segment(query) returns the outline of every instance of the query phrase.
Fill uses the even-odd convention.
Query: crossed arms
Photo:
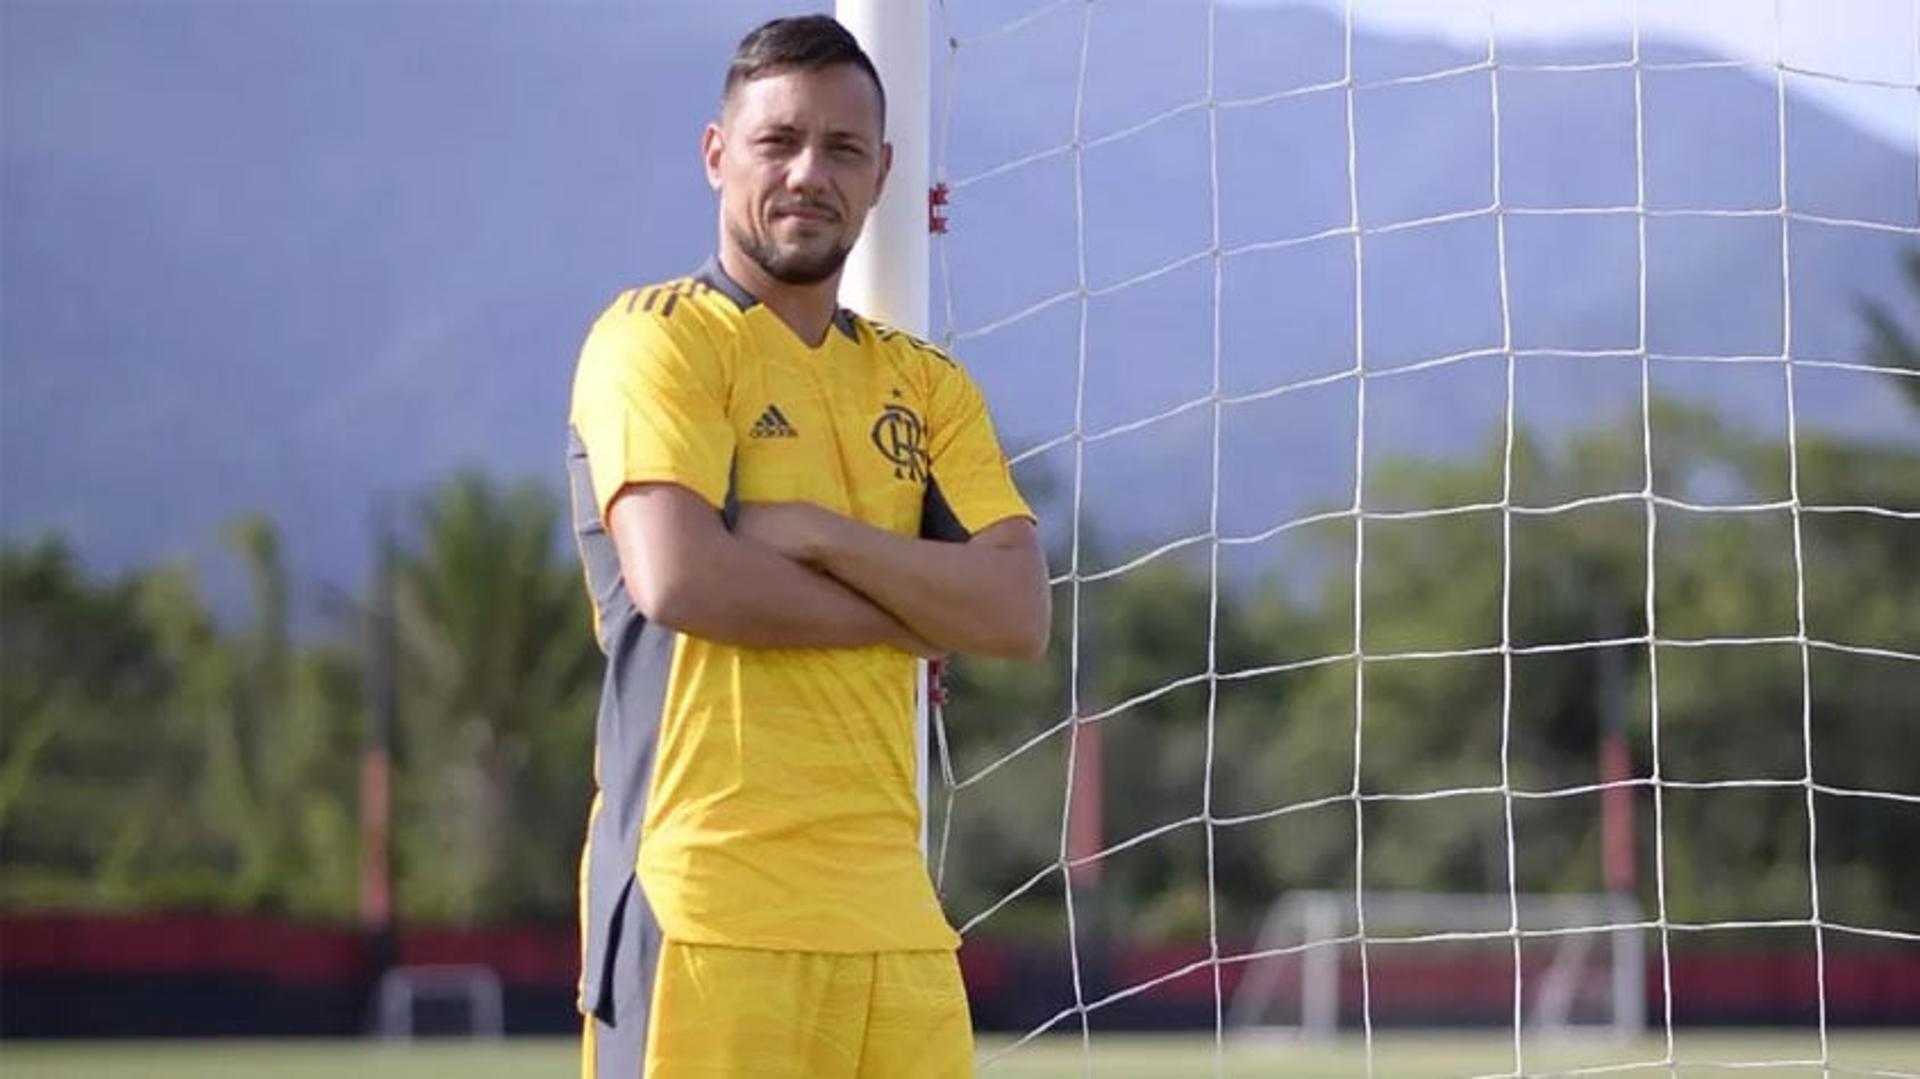
[[[713,508],[692,490],[668,482],[625,486],[610,505],[607,518],[630,599],[649,620],[694,636],[749,647],[850,647],[886,644],[927,658],[957,652],[1031,660],[1044,654],[1051,618],[1046,566],[1034,526],[1025,518],[1006,518],[960,544],[903,537],[803,502],[744,504],[734,531],[729,531]]]

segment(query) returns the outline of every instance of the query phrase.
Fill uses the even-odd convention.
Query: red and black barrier
[[[146,916],[16,915],[0,917],[0,1038],[50,1038],[356,1035],[367,1030],[371,987],[380,971],[375,941],[355,928],[305,924],[260,916],[183,914]],[[402,928],[391,940],[392,961],[402,965],[458,963],[489,966],[504,983],[507,1033],[570,1033],[578,1028],[573,1008],[578,945],[570,927],[507,926],[478,928]],[[1798,1025],[1815,1021],[1820,987],[1810,948],[1677,948],[1671,962],[1675,1023],[1710,1025]],[[1418,1025],[1482,1024],[1510,1008],[1513,975],[1507,961],[1496,954],[1430,956],[1378,947],[1368,957],[1376,1023]],[[1074,1003],[1072,965],[1064,949],[976,938],[961,949],[976,1022],[983,1030],[1030,1030]],[[1828,941],[1825,972],[1826,1020],[1833,1025],[1920,1025],[1920,947],[1845,948]],[[1103,1029],[1211,1029],[1214,1021],[1214,970],[1204,965],[1092,1013],[1092,1024]],[[1162,978],[1206,957],[1203,947],[1135,944],[1103,957],[1081,956],[1083,999]],[[1646,974],[1650,1026],[1661,1022],[1663,974],[1657,956],[1649,955]],[[1358,970],[1341,976],[1342,1016],[1359,1015]],[[1229,997],[1246,967],[1230,962],[1219,967],[1220,991]]]

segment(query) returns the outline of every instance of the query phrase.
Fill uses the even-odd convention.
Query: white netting
[[[1920,665],[1918,653],[1809,633],[1803,521],[1837,514],[1920,522],[1915,508],[1803,499],[1796,373],[1819,369],[1910,379],[1917,373],[1846,355],[1810,355],[1795,345],[1794,228],[1809,225],[1920,240],[1920,219],[1896,221],[1808,212],[1789,201],[1789,79],[1920,95],[1920,4],[1891,34],[1912,39],[1913,77],[1857,78],[1789,63],[1782,48],[1768,66],[1746,59],[1648,59],[1636,10],[1626,57],[1573,63],[1509,63],[1490,10],[1484,56],[1469,64],[1369,80],[1354,74],[1355,0],[1344,9],[1342,72],[1337,78],[1234,99],[1217,92],[1218,5],[1180,5],[1205,21],[1205,88],[1199,97],[1095,135],[1086,127],[1087,75],[1097,25],[1112,1],[1068,0],[1038,5],[997,26],[966,18],[967,0],[943,0],[938,9],[947,48],[942,114],[936,118],[935,178],[953,194],[953,230],[963,235],[1002,208],[971,196],[994,180],[1049,163],[1071,163],[1074,284],[969,325],[955,310],[971,281],[956,277],[946,242],[936,242],[937,294],[949,345],[978,368],[1002,332],[1066,310],[1078,325],[1071,425],[1017,445],[1016,466],[1049,455],[1070,455],[1070,473],[1059,476],[1069,555],[1054,582],[1068,626],[1067,712],[964,775],[950,750],[969,734],[937,725],[945,830],[981,783],[1057,739],[1065,742],[1066,787],[1073,790],[1082,729],[1183,692],[1204,693],[1204,771],[1199,812],[1079,853],[1069,843],[1071,796],[1063,800],[1057,857],[977,910],[961,910],[963,935],[992,930],[997,914],[1041,888],[1060,890],[1072,967],[1072,1001],[1006,1050],[1050,1031],[1076,1028],[1089,1055],[1098,1039],[1091,1016],[1178,979],[1212,979],[1216,1065],[1227,1046],[1229,998],[1222,969],[1313,947],[1353,948],[1359,970],[1359,1023],[1371,1075],[1375,1033],[1369,958],[1382,946],[1437,939],[1494,941],[1511,953],[1511,1074],[1534,1074],[1522,1034],[1523,944],[1568,930],[1528,926],[1521,913],[1514,807],[1629,787],[1649,799],[1652,815],[1651,906],[1638,921],[1605,920],[1586,931],[1645,930],[1661,991],[1649,1021],[1664,1040],[1664,1052],[1646,1061],[1576,1070],[1602,1071],[1698,1064],[1676,1048],[1673,937],[1722,930],[1806,930],[1817,984],[1817,1054],[1766,1063],[1848,1070],[1829,1048],[1825,970],[1830,937],[1920,944],[1920,933],[1838,920],[1822,910],[1816,800],[1835,797],[1920,807],[1920,795],[1816,780],[1811,657],[1829,652]],[[1380,508],[1368,500],[1368,385],[1478,360],[1504,362],[1505,399],[1499,496],[1448,505]],[[1366,896],[1368,807],[1385,803],[1436,803],[1477,796],[1499,799],[1504,822],[1505,925],[1409,937],[1368,933]],[[1666,801],[1674,792],[1738,789],[1798,792],[1805,801],[1808,902],[1804,917],[1689,921],[1669,916]],[[1798,652],[1801,762],[1798,775],[1689,779],[1663,774],[1660,665],[1663,652],[1770,646]],[[1604,649],[1638,649],[1644,656],[1651,743],[1649,775],[1529,790],[1510,775],[1515,659]],[[1352,775],[1345,793],[1280,802],[1254,812],[1226,813],[1215,804],[1216,714],[1223,686],[1341,664],[1353,667]],[[1776,200],[1768,206],[1685,208],[1649,204],[1647,190],[1645,83],[1655,73],[1761,71],[1772,80],[1778,153]],[[1363,225],[1356,94],[1483,74],[1490,88],[1492,199],[1486,205]],[[1234,955],[1219,929],[1214,838],[1223,830],[1342,805],[1352,808],[1354,925],[1329,939]],[[1648,226],[1664,219],[1749,219],[1778,221],[1779,350],[1719,353],[1661,352],[1649,348]],[[1728,503],[1656,490],[1655,371],[1664,365],[1771,365],[1784,381],[1787,488],[1784,497]],[[1500,639],[1473,648],[1369,650],[1365,628],[1368,525],[1497,513]],[[1362,775],[1367,717],[1362,672],[1372,665],[1479,658],[1500,664],[1499,781],[1406,792],[1368,790]],[[1569,207],[1513,205],[1503,190],[1502,76],[1624,72],[1632,81],[1634,201]],[[1348,368],[1248,389],[1223,381],[1221,307],[1224,267],[1245,256],[1344,239],[1351,244],[1353,359]],[[1636,487],[1540,503],[1516,496],[1516,364],[1533,357],[1616,362],[1638,366],[1641,473]],[[1491,220],[1496,237],[1499,342],[1385,365],[1369,363],[1366,313],[1368,240],[1473,218]],[[1232,112],[1315,95],[1344,98],[1347,220],[1303,234],[1226,244],[1221,227],[1220,117]],[[1644,630],[1552,643],[1520,643],[1514,637],[1514,523],[1611,505],[1641,506],[1645,533]],[[1068,878],[1090,865],[1189,827],[1205,833],[1206,955],[1138,982],[1098,988],[1082,975],[1084,918]],[[1352,637],[1346,648],[1276,663],[1228,669],[1218,657],[1223,553],[1333,522],[1352,522]],[[1637,234],[1637,343],[1609,349],[1517,346],[1508,255],[1508,222],[1557,216],[1630,219]],[[1783,634],[1694,636],[1660,632],[1656,537],[1663,510],[1702,515],[1784,514],[1792,537],[1793,627]],[[1335,384],[1354,386],[1353,487],[1349,503],[1240,532],[1222,527],[1222,412]],[[1089,273],[1087,154],[1186,117],[1205,117],[1210,233],[1205,246],[1104,284]],[[1196,268],[1211,268],[1212,377],[1205,391],[1145,415],[1100,425],[1088,420],[1090,306],[1106,297]],[[1083,627],[1083,590],[1183,553],[1203,559],[1208,611],[1205,667],[1102,706],[1083,706],[1081,672],[1099,658]],[[1095,510],[1086,500],[1088,448],[1195,414],[1210,421],[1210,473],[1188,477],[1208,493],[1207,525],[1104,567],[1083,559]],[[954,176],[948,147],[957,93],[968,79],[994,80],[996,72],[966,65],[972,52],[1051,20],[1079,20],[1071,138]],[[1741,11],[1782,33],[1779,6],[1755,3]],[[941,876],[952,873],[946,831],[934,837]],[[1277,176],[1274,197],[1285,200],[1288,186]]]

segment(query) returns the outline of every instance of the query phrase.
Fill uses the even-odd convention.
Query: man
[[[838,307],[840,269],[888,175],[884,93],[870,60],[838,22],[819,16],[770,21],[743,39],[728,70],[720,115],[702,134],[706,176],[719,197],[719,255],[695,276],[622,294],[595,324],[583,348],[573,393],[569,464],[579,545],[608,667],[598,725],[595,801],[581,873],[586,1076],[958,1076],[972,1072],[971,1030],[955,947],[919,851],[913,713],[915,659],[958,651],[1030,659],[1043,654],[1050,620],[1046,572],[1031,513],[1014,486],[976,385],[939,349]]]

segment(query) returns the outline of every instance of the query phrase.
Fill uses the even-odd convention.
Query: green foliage
[[[1651,911],[1659,878],[1674,920],[1808,917],[1810,840],[1816,838],[1824,919],[1920,932],[1920,817],[1910,805],[1854,792],[1919,793],[1920,529],[1910,517],[1856,512],[1699,512],[1681,503],[1920,508],[1920,450],[1801,430],[1796,451],[1674,402],[1655,401],[1648,417],[1604,417],[1575,430],[1495,432],[1475,455],[1373,462],[1366,481],[1369,508],[1470,508],[1439,516],[1330,520],[1291,532],[1287,557],[1249,585],[1245,549],[1186,547],[1132,570],[1056,586],[1052,655],[1042,664],[960,661],[944,718],[955,791],[935,782],[931,825],[945,898],[962,923],[994,908],[984,931],[1063,942],[1069,844],[1069,773],[1084,788],[1099,756],[1099,859],[1073,875],[1076,928],[1082,940],[1251,938],[1268,903],[1288,890],[1369,888],[1505,891],[1560,891],[1601,889],[1601,742],[1616,731],[1629,752],[1639,900]],[[371,613],[391,605],[396,630],[395,893],[405,919],[569,919],[589,789],[593,716],[603,666],[558,496],[543,486],[461,476],[425,493],[406,518],[388,598],[369,590],[319,632],[295,639],[277,534],[263,521],[236,522],[226,538],[252,585],[246,618],[223,626],[183,569],[161,567],[96,581],[55,541],[0,550],[0,906],[105,908],[201,906],[351,918],[359,895],[358,774]],[[1920,349],[1883,309],[1867,310],[1885,364],[1920,372]],[[1521,508],[1587,501],[1553,514],[1474,509],[1506,489]],[[1920,378],[1894,378],[1920,404]],[[1920,293],[1920,252],[1906,267]]]
[[[559,545],[560,501],[547,489],[531,482],[499,487],[477,476],[462,476],[438,488],[418,506],[413,520],[417,540],[399,555],[396,588],[400,685],[396,814],[396,888],[406,915],[435,921],[568,916],[573,911],[578,853],[590,795],[593,720],[603,662],[591,633],[591,615],[574,555]]]
[[[360,879],[359,766],[366,709],[363,691],[372,602],[359,602],[315,640],[295,641],[289,630],[290,593],[275,531],[261,520],[242,520],[227,535],[252,584],[250,617],[240,627],[222,627],[183,570],[162,568],[95,583],[55,541],[6,551],[0,559],[0,706],[0,841],[8,860],[0,900],[6,907],[115,908],[179,907],[272,910],[343,920],[355,915]],[[402,916],[436,921],[569,916],[590,775],[592,715],[600,664],[578,571],[558,541],[559,503],[537,484],[502,487],[464,476],[432,492],[416,509],[417,541],[399,553],[395,587],[399,682],[394,805],[397,897]]]
[[[252,620],[239,632],[222,631],[183,571],[161,568],[94,585],[57,542],[6,552],[0,564],[5,653],[0,678],[8,720],[0,737],[0,775],[5,775],[0,832],[10,865],[0,897],[8,906],[131,907],[216,905],[315,914],[337,913],[353,894],[357,846],[349,800],[355,727],[350,662],[328,647],[297,650],[288,641],[285,579],[272,530],[262,522],[237,523],[229,538],[254,580]]]
[[[1080,932],[1169,941],[1251,933],[1267,902],[1290,889],[1353,886],[1356,788],[1372,797],[1361,811],[1368,887],[1505,890],[1509,809],[1498,788],[1545,795],[1595,782],[1603,731],[1625,730],[1634,777],[1652,777],[1656,674],[1661,778],[1689,783],[1768,778],[1779,787],[1662,791],[1667,907],[1674,918],[1801,917],[1808,911],[1805,731],[1811,728],[1815,778],[1845,790],[1920,791],[1910,739],[1919,684],[1912,661],[1798,647],[1792,516],[1655,510],[1653,619],[1662,639],[1782,636],[1788,643],[1719,648],[1645,645],[1528,652],[1576,640],[1638,638],[1647,632],[1647,508],[1630,499],[1502,523],[1497,510],[1412,521],[1369,521],[1359,637],[1368,656],[1466,649],[1468,657],[1370,659],[1356,676],[1352,521],[1312,531],[1317,573],[1215,592],[1204,551],[1080,584],[1057,586],[1052,657],[1041,665],[962,661],[945,715],[958,791],[950,818],[937,784],[933,833],[950,839],[942,885],[956,917],[968,920],[1039,875],[1039,882],[989,921],[992,932],[1046,936],[1063,932],[1063,833],[1075,713],[1100,731],[1103,847],[1160,832],[1106,857],[1074,886]],[[228,538],[253,583],[249,618],[223,628],[182,570],[163,568],[92,582],[57,542],[6,550],[0,562],[0,838],[8,857],[0,898],[7,906],[211,906],[350,918],[358,891],[357,780],[367,602],[314,641],[289,635],[289,591],[273,530],[259,521],[237,523]],[[576,564],[559,542],[560,502],[544,488],[460,477],[418,502],[395,566],[399,724],[395,736],[397,895],[403,917],[433,921],[570,917],[600,665]],[[1920,535],[1904,518],[1806,513],[1800,519],[1807,633],[1814,639],[1912,653],[1920,639]],[[1841,921],[1898,927],[1920,904],[1914,816],[1879,800],[1817,795],[1823,911]],[[1785,451],[1663,403],[1655,482],[1685,493],[1708,475],[1720,501],[1741,501],[1786,473]],[[1598,795],[1516,798],[1511,807],[1519,887],[1530,890],[1600,889]],[[1809,504],[1920,506],[1920,453],[1802,434],[1797,480]],[[1523,431],[1514,453],[1516,491],[1594,493],[1646,469],[1639,444],[1595,428],[1544,444]],[[1474,460],[1390,462],[1370,489],[1394,505],[1469,503],[1500,450]],[[1635,794],[1642,901],[1653,905],[1654,803],[1646,788]],[[1502,549],[1509,543],[1511,674],[1500,661]],[[1482,791],[1442,800],[1392,800],[1442,790]]]
[[[981,931],[1064,941],[1063,855],[1074,826],[1065,804],[1071,747],[1098,726],[1104,755],[1099,881],[1081,869],[1073,892],[1077,935],[1194,942],[1254,935],[1264,905],[1290,889],[1352,889],[1357,855],[1367,888],[1504,892],[1511,877],[1521,891],[1601,891],[1602,739],[1618,730],[1628,749],[1638,898],[1679,921],[1811,917],[1809,806],[1816,824],[1821,916],[1852,925],[1920,931],[1920,815],[1898,801],[1843,792],[1920,793],[1920,757],[1909,751],[1919,707],[1920,605],[1920,530],[1911,519],[1871,513],[1792,512],[1784,506],[1920,508],[1920,450],[1801,430],[1796,452],[1678,402],[1655,400],[1648,418],[1595,416],[1589,428],[1515,432],[1510,486],[1520,507],[1593,500],[1565,512],[1503,515],[1498,509],[1364,524],[1365,570],[1356,613],[1352,521],[1308,530],[1318,587],[1301,590],[1296,566],[1274,566],[1266,588],[1223,592],[1210,623],[1210,566],[1169,555],[1115,579],[1095,581],[1057,589],[1055,650],[1043,670],[961,662],[947,722],[957,783],[944,892],[962,920],[993,910]],[[1369,507],[1464,508],[1497,498],[1506,450],[1498,431],[1478,456],[1384,461],[1367,475]],[[1876,309],[1883,362],[1920,372],[1920,349]],[[1664,498],[1709,505],[1777,503],[1782,509],[1717,514],[1636,497],[1647,486]],[[1782,640],[1779,644],[1713,645],[1715,638]],[[1808,795],[1807,777],[1844,793]],[[1607,648],[1557,646],[1595,640],[1624,642]],[[1906,266],[1920,293],[1920,252]],[[1824,645],[1889,650],[1877,657]],[[1920,379],[1893,379],[1910,396]],[[1067,692],[1077,659],[1079,695]]]

